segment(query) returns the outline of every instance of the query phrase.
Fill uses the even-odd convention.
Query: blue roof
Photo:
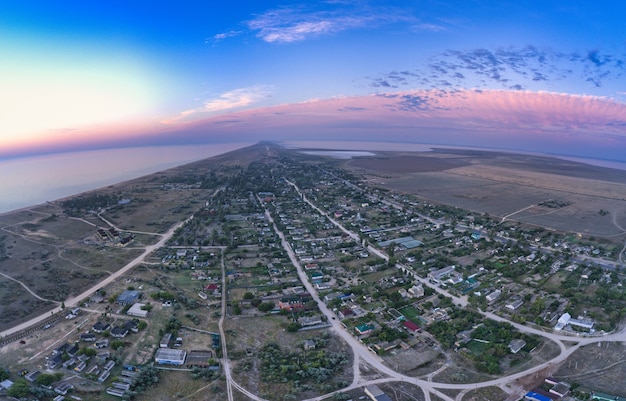
[[[524,396],[527,398],[539,401],[553,401],[549,397],[539,394],[535,392],[529,392]]]

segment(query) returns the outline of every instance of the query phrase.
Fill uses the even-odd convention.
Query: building
[[[178,349],[159,348],[155,355],[155,361],[157,364],[174,365],[179,366],[185,364],[186,355],[186,351]]]
[[[546,396],[543,395],[533,391],[529,391],[531,392],[526,393],[524,397],[525,400],[532,401],[552,401],[550,397]]]
[[[117,303],[121,305],[130,305],[134,304],[137,300],[141,298],[141,294],[139,291],[133,290],[127,290],[117,297]]]
[[[556,384],[549,390],[549,392],[558,396],[559,397],[565,397],[569,392],[571,387],[569,383],[565,382],[560,382]]]
[[[421,282],[419,284],[412,286],[408,291],[409,296],[413,298],[419,298],[425,295],[425,291]]]
[[[127,315],[138,317],[143,317],[143,318],[147,317],[148,311],[148,310],[141,309],[146,305],[142,303],[134,303],[131,308],[127,311]]]
[[[355,329],[359,335],[366,335],[371,333],[374,329],[375,328],[373,325],[367,324],[361,324],[363,325],[356,326]]]
[[[598,392],[593,392],[592,394],[592,398],[593,400],[606,401],[626,401],[626,398]]]
[[[522,339],[513,339],[508,345],[509,350],[510,348],[511,353],[515,354],[521,350],[526,344],[526,342]]]
[[[392,401],[390,397],[385,394],[378,386],[374,385],[369,385],[365,387],[365,394],[370,397],[371,401]]]
[[[124,327],[119,326],[115,326],[110,332],[111,336],[117,338],[124,338],[128,333],[128,329]]]
[[[580,319],[572,319],[570,313],[564,313],[558,320],[554,330],[558,331],[562,330],[565,326],[569,325],[579,327],[590,331],[593,329],[594,323],[593,321]]]
[[[171,341],[172,335],[171,333],[165,333],[160,341],[159,347],[162,348],[168,348]]]
[[[0,383],[0,389],[7,390],[8,390],[12,387],[13,383],[12,381],[7,379],[1,382]]]
[[[488,303],[492,303],[493,302],[499,298],[502,292],[500,289],[498,289],[486,295],[486,300]]]
[[[420,327],[412,321],[407,320],[403,322],[403,325],[409,332],[414,333],[418,332],[420,331]]]
[[[504,306],[508,309],[514,311],[518,309],[522,304],[523,306],[524,301],[520,299],[512,299]]]
[[[85,342],[93,342],[97,339],[96,338],[95,334],[91,333],[84,333],[79,336],[80,341]]]
[[[94,324],[92,328],[95,333],[102,333],[105,331],[109,330],[111,326],[107,323],[97,322],[98,323]]]
[[[453,264],[452,266],[446,267],[429,273],[428,276],[429,279],[435,282],[438,282],[446,278],[455,272],[455,267]]]

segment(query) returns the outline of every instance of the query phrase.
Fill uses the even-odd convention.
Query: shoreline
[[[22,165],[32,162],[37,165],[30,171],[22,171],[10,177],[4,185],[5,196],[4,205],[0,202],[0,217],[59,201],[113,185],[117,185],[174,168],[207,159],[253,145],[253,143],[231,143],[227,144],[210,144],[199,147],[194,145],[167,147],[153,147],[108,149],[96,151],[72,152],[1,161],[0,166],[4,165],[10,171],[19,171]],[[98,171],[93,167],[103,160],[108,163],[114,155],[123,155],[124,159],[114,161],[121,164],[114,171],[108,172],[106,176],[94,177],[92,181],[88,180]],[[71,176],[74,167],[76,176]],[[130,171],[125,172],[126,165]],[[13,203],[19,206],[12,208]],[[50,196],[43,195],[52,192]],[[62,166],[67,162],[68,166]]]

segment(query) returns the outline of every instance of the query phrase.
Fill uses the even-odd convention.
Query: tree
[[[60,373],[50,374],[44,374],[46,373],[36,376],[38,377],[34,380],[37,384],[45,386],[49,386],[53,383],[62,379],[64,374]]]
[[[28,396],[29,392],[29,388],[28,384],[26,380],[22,378],[16,380],[13,384],[7,391],[7,395],[14,397],[19,399]]]
[[[291,332],[295,332],[299,330],[302,326],[298,323],[296,322],[292,322],[288,324],[286,328],[286,331]]]
[[[262,312],[268,312],[274,309],[274,303],[270,302],[263,302],[258,305],[258,310]]]

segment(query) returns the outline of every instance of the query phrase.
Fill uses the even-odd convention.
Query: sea
[[[254,143],[229,143],[225,144],[190,145],[109,149],[55,154],[0,160],[0,214],[44,203],[139,177],[248,146]],[[375,151],[429,151],[435,148],[457,148],[497,151],[508,151],[503,149],[492,149],[426,144],[382,142],[327,142],[305,141],[285,141],[279,143],[286,147],[342,158],[370,155]],[[626,170],[626,163],[601,160],[533,153],[529,154],[555,157],[605,167]],[[509,152],[518,153],[522,152],[510,150]]]
[[[0,160],[0,214],[36,205],[125,181],[195,161],[200,160],[254,144],[252,143],[229,143],[223,144],[145,147],[123,148],[62,153]]]

